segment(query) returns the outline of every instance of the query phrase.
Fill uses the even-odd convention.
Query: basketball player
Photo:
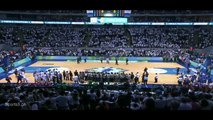
[[[45,71],[42,76],[42,80],[45,82],[47,82],[47,76]]]
[[[100,60],[102,64],[103,61],[103,58],[101,56]]]
[[[11,83],[12,78],[8,76],[6,78],[7,83]]]
[[[78,76],[78,71],[76,70],[75,69],[74,76]]]
[[[20,81],[21,84],[23,76],[21,76],[20,72],[17,77],[17,85]]]
[[[87,58],[85,56],[84,60],[85,64],[87,62]]]
[[[114,64],[118,65],[118,59],[117,58],[115,59],[116,63]]]
[[[64,69],[62,75],[63,73],[63,80],[67,79],[66,78],[66,73]]]
[[[29,80],[24,76],[22,79],[24,83],[29,83]]]
[[[156,73],[154,79],[156,84],[158,81],[158,74]]]
[[[139,78],[140,76],[138,72],[137,71],[135,78],[135,83],[137,84],[139,82]]]
[[[107,57],[106,60],[107,64],[109,64],[109,57]]]
[[[65,80],[68,81],[69,79],[69,73],[70,72],[66,71],[65,76]]]
[[[74,83],[78,83],[78,76],[76,74],[73,79],[74,81]]]
[[[69,73],[70,79],[72,82],[73,75],[70,69]]]
[[[62,75],[60,71],[58,73],[58,79],[59,83],[62,83]],[[68,73],[68,70],[66,73],[66,77],[67,79],[67,74],[69,76]],[[68,79],[70,78],[68,77]]]
[[[81,62],[81,56],[79,56],[79,62]]]
[[[28,80],[25,75],[25,71],[23,70],[22,69],[20,75],[22,76],[22,80],[24,83],[28,83]]]
[[[50,81],[53,81],[54,77],[54,72],[52,70],[50,73]]]
[[[45,79],[44,75],[44,71],[40,71],[41,75],[40,73],[40,81],[43,82],[44,82],[44,77]]]
[[[134,75],[133,72],[131,72],[130,77],[131,81],[135,80],[134,79]]]
[[[38,74],[36,70],[33,74],[34,80],[36,84],[38,80],[38,78],[37,74]]]
[[[18,75],[18,71],[19,70],[15,69],[14,73],[17,78]]]
[[[182,75],[181,77],[180,75],[178,78],[178,85],[182,85],[183,79]]]
[[[147,70],[149,69],[147,68],[145,68],[144,71],[143,75],[144,79],[144,84],[147,88],[148,76],[149,74]]]
[[[180,74],[179,73],[180,68],[178,66],[177,69],[176,75]]]
[[[128,56],[126,59],[126,65],[128,65]]]

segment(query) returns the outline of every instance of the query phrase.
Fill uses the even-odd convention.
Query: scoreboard
[[[107,17],[105,16],[110,17],[130,17],[131,11],[132,10],[87,10],[87,16],[90,17]]]
[[[107,23],[123,23],[121,24],[125,23],[128,23],[127,18],[123,17],[90,17],[90,22],[93,23],[98,23],[102,24]]]

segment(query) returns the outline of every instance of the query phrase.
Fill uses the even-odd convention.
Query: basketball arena
[[[17,10],[9,11],[0,11],[0,110],[69,110],[73,111],[84,110],[172,110],[213,110],[213,42],[213,11],[171,10],[172,11],[161,10],[79,10],[35,10]]]

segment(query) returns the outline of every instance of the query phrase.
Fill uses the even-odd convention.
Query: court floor
[[[26,71],[25,76],[29,79],[30,83],[34,83],[33,72],[36,70],[41,70],[54,69],[52,68],[71,70],[73,73],[76,69],[79,73],[81,71],[90,70],[103,71],[105,70],[113,72],[114,71],[118,72],[121,71],[128,72],[126,73],[133,72],[135,75],[137,71],[138,72],[140,73],[140,82],[141,80],[141,76],[145,67],[149,68],[148,69],[149,74],[148,83],[154,84],[154,79],[155,73],[158,73],[158,83],[155,84],[177,84],[177,80],[176,69],[178,67],[180,67],[182,72],[185,68],[184,67],[176,63],[162,62],[138,62],[130,63],[127,65],[123,62],[119,62],[119,65],[115,65],[115,61],[108,64],[103,62],[104,63],[96,62],[85,62],[87,63],[82,62],[79,64],[75,63],[77,62],[59,61],[39,61],[29,66],[24,68]],[[18,82],[17,81],[14,74],[11,75],[12,81],[12,83]],[[1,78],[0,83],[6,83],[6,79],[2,79]],[[72,81],[65,81],[63,82],[69,83]]]

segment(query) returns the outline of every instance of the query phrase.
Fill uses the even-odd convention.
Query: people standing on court
[[[66,78],[66,74],[64,69],[63,71],[63,75],[64,81]]]
[[[75,75],[73,79],[74,81],[74,83],[78,83],[78,79],[79,79],[77,75]]]
[[[53,83],[56,84],[57,82],[57,75],[58,74],[54,73],[53,78]]]
[[[107,64],[109,64],[109,57],[107,57],[106,60]]]
[[[115,58],[115,62],[116,60],[115,64],[118,65],[118,58]]]
[[[22,77],[22,82],[27,83],[30,81],[26,78],[25,74],[25,70],[23,69],[22,69],[20,74]]]
[[[36,84],[38,80],[38,76],[37,73],[38,75],[37,71],[34,71],[33,73],[34,81]]]
[[[87,62],[87,58],[85,56],[84,61],[85,64]]]
[[[135,83],[137,84],[139,82],[139,78],[140,76],[138,71],[135,76]]]
[[[134,75],[133,72],[131,72],[130,77],[131,81],[135,80],[134,79]]]
[[[77,57],[77,64],[81,63],[80,62],[80,57]]]
[[[179,72],[180,68],[178,66],[177,69],[176,75],[179,75]]]
[[[17,81],[17,85],[19,82],[22,83],[22,80],[23,76],[19,73],[18,72]]]
[[[8,82],[6,83],[11,83],[12,79],[11,76],[10,78],[8,74],[7,77],[4,79]]]
[[[76,58],[77,64],[79,64],[79,60],[78,57]]]
[[[78,71],[76,70],[75,69],[74,76],[78,76]]]
[[[73,75],[70,69],[69,74],[71,82],[73,78]]]
[[[68,71],[66,71],[65,76],[66,81],[70,80],[69,79],[69,75]]]
[[[126,65],[128,65],[128,57],[126,57]]]
[[[178,78],[178,85],[182,85],[183,81],[183,76],[184,78],[183,73],[181,73],[181,74]]]
[[[101,56],[100,59],[101,63],[103,63],[103,58]]]
[[[59,79],[58,83],[62,83],[62,75],[59,71],[58,76],[58,81]],[[68,72],[68,71],[67,70],[67,72]]]
[[[79,64],[81,61],[81,57],[79,55],[78,60]]]
[[[147,88],[148,77],[149,73],[148,72],[148,68],[145,68],[143,74],[144,82],[144,84]]]
[[[158,81],[158,74],[156,73],[154,79],[156,84]]]

